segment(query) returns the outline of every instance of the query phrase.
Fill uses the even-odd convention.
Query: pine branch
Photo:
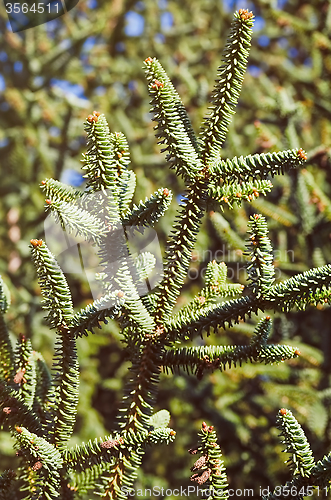
[[[107,293],[101,298],[94,301],[93,303],[89,304],[74,315],[71,320],[69,326],[70,332],[79,337],[84,335],[87,336],[89,332],[94,333],[94,328],[101,329],[100,322],[107,324],[109,319],[119,319],[122,313],[122,306],[124,302],[123,298],[121,297],[122,293],[119,289],[113,292]]]
[[[95,243],[99,243],[102,237],[106,235],[108,229],[104,221],[101,220],[90,212],[77,205],[68,202],[45,200],[48,204],[49,209],[55,217],[56,223],[60,223],[62,230],[66,233],[70,234],[74,232],[75,236],[80,235],[84,237],[88,241],[92,241]],[[93,196],[93,201],[96,202],[96,195]]]
[[[203,167],[198,155],[199,150],[194,132],[187,114],[179,96],[163,68],[157,59],[148,57],[145,61],[146,75],[149,84],[148,89],[152,99],[151,103],[152,107],[153,119],[159,123],[155,126],[156,136],[159,140],[159,144],[167,144],[163,150],[168,152],[166,159],[171,162],[171,168],[175,168],[178,175],[182,176],[187,180],[192,180]]]
[[[257,347],[255,344],[248,346],[211,346],[180,348],[166,351],[161,360],[162,365],[166,371],[170,369],[172,373],[179,372],[181,368],[196,375],[198,379],[202,378],[205,372],[215,371],[217,369],[223,371],[232,367],[241,366],[243,362],[263,362],[266,364],[277,363],[294,358],[298,355],[298,350],[292,346],[280,345],[265,345]]]
[[[60,471],[63,465],[63,461],[60,452],[43,438],[35,434],[30,432],[25,428],[21,426],[16,428],[15,436],[20,445],[21,455],[30,467],[29,482],[30,490],[36,498],[44,496],[48,500],[59,498],[60,482]]]
[[[21,334],[17,342],[15,355],[16,361],[16,373],[13,380],[19,387],[19,392],[24,402],[29,409],[32,409],[35,397],[37,381],[35,358],[34,360],[31,341]]]
[[[75,335],[69,331],[67,327],[61,326],[58,330],[58,336],[56,341],[53,365],[53,369],[55,373],[53,384],[53,388],[50,397],[51,402],[50,409],[50,415],[52,424],[51,435],[51,442],[60,450],[65,447],[73,432],[79,397],[79,369],[77,356]]]
[[[194,247],[199,228],[204,212],[205,207],[206,185],[206,181],[197,179],[193,185],[188,190],[184,204],[177,217],[174,223],[173,230],[166,248],[164,264],[164,277],[157,290],[156,322],[161,322],[162,317],[167,319],[171,312],[174,306],[183,284],[191,261],[191,254]]]
[[[8,382],[12,379],[14,375],[16,370],[15,363],[14,354],[11,342],[9,337],[9,333],[3,316],[8,309],[9,305],[9,299],[6,293],[5,286],[0,276],[0,378],[4,381]]]
[[[285,446],[284,452],[290,454],[290,458],[286,462],[292,472],[293,476],[299,475],[305,477],[310,477],[311,469],[314,467],[315,463],[312,452],[302,428],[292,414],[291,411],[283,408],[279,412],[277,420],[277,426],[281,432],[282,442]]]
[[[258,298],[267,296],[270,289],[275,279],[275,272],[273,264],[273,249],[270,241],[268,237],[268,229],[266,221],[264,217],[258,214],[254,214],[254,216],[251,216],[248,223],[248,232],[250,235],[250,241],[247,245],[247,249],[250,250],[250,261],[247,268],[249,283],[249,287],[254,295]]]
[[[229,499],[228,482],[220,448],[217,442],[217,436],[213,426],[209,426],[203,421],[201,430],[198,435],[200,439],[199,445],[194,449],[188,451],[193,454],[199,452],[202,456],[196,461],[191,469],[194,472],[190,479],[200,485],[209,484],[209,491],[211,491],[211,495],[208,500]]]
[[[220,182],[225,182],[229,185],[233,183],[250,181],[259,179],[263,180],[271,176],[282,174],[293,168],[302,166],[307,158],[305,153],[301,148],[273,153],[259,154],[237,157],[231,159],[221,160],[211,164],[209,168],[210,176],[210,181],[213,185],[218,186]]]
[[[204,164],[210,164],[210,162],[218,160],[220,150],[225,140],[228,129],[238,101],[247,64],[253,25],[253,14],[245,10],[242,9],[234,14],[235,17],[231,25],[231,29],[222,56],[222,63],[218,70],[218,78],[212,96],[212,103],[211,112],[202,125],[202,131],[199,137],[201,145],[201,157]]]
[[[224,184],[220,186],[211,185],[209,189],[209,195],[212,200],[222,202],[232,210],[234,204],[241,206],[242,201],[254,201],[260,194],[264,195],[271,191],[272,185],[270,181],[263,179],[264,180],[259,180],[243,182],[239,184]],[[221,209],[223,210],[223,205],[221,205]]]
[[[80,199],[83,194],[83,192],[68,185],[62,183],[62,182],[49,178],[41,181],[41,187],[44,192],[47,199],[51,199],[53,201],[63,201],[69,203],[73,203]]]
[[[139,203],[138,206],[134,205],[132,209],[128,210],[122,220],[123,226],[153,226],[164,214],[169,207],[172,199],[172,192],[165,188],[161,188],[152,195]]]
[[[31,240],[32,254],[32,259],[37,271],[39,283],[43,297],[43,308],[49,311],[46,319],[52,328],[69,323],[73,315],[73,309],[70,290],[64,275],[52,254],[42,240]]]

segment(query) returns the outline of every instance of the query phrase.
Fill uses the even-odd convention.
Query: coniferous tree
[[[270,315],[260,321],[248,345],[221,346],[193,344],[198,335],[216,333],[222,328],[226,329],[257,312],[269,310],[287,312],[294,308],[304,309],[307,305],[330,301],[330,265],[314,268],[276,284],[272,247],[265,218],[258,213],[249,217],[247,250],[248,262],[248,286],[226,282],[226,264],[212,261],[208,264],[204,286],[190,303],[174,312],[174,307],[183,287],[203,215],[211,203],[225,203],[230,206],[271,190],[270,177],[303,165],[308,157],[300,147],[279,152],[241,156],[224,160],[220,154],[238,99],[247,63],[253,17],[251,12],[240,8],[234,17],[213,94],[210,113],[204,120],[200,135],[196,138],[187,114],[173,85],[157,59],[148,57],[145,66],[158,140],[165,148],[170,166],[185,182],[186,192],[166,246],[163,277],[156,290],[141,295],[141,287],[153,266],[153,257],[147,253],[137,260],[131,256],[121,229],[141,229],[154,225],[169,207],[172,192],[167,188],[160,188],[144,202],[130,208],[135,182],[134,176],[128,169],[128,145],[123,134],[110,132],[105,116],[96,111],[87,117],[85,126],[88,142],[84,168],[87,184],[84,193],[47,178],[42,184],[47,196],[46,204],[63,228],[73,231],[98,245],[103,270],[104,296],[78,312],[74,312],[70,290],[63,272],[43,240],[31,239],[32,257],[38,276],[47,323],[57,333],[52,376],[40,354],[32,350],[30,341],[22,335],[13,351],[3,316],[8,308],[8,295],[4,287],[1,293],[2,423],[15,437],[21,462],[17,479],[10,470],[4,473],[1,483],[3,494],[17,495],[21,480],[29,498],[72,498],[98,486],[101,497],[124,498],[133,485],[146,448],[155,444],[170,443],[177,433],[168,427],[170,417],[166,411],[153,413],[161,368],[173,371],[184,369],[202,378],[205,372],[225,369],[243,363],[279,363],[300,355],[295,346],[268,343],[271,326]],[[72,448],[67,443],[73,431],[78,400],[78,362],[76,348],[76,338],[87,335],[109,319],[117,319],[121,327],[126,354],[131,362],[128,382],[118,418],[118,427],[110,435]],[[281,410],[280,424],[286,447],[292,454],[291,470],[294,476],[291,486],[324,486],[330,479],[328,455],[315,465],[306,438],[289,410]],[[208,479],[216,490],[221,489],[227,499],[227,482],[220,451],[213,428],[203,423],[201,434],[202,460],[195,462],[192,479],[203,485]],[[302,498],[304,493],[291,490],[292,498]]]

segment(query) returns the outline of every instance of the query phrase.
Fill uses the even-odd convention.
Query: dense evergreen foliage
[[[330,64],[330,9],[328,2],[290,3],[282,11],[273,9],[270,2],[254,2],[267,22],[264,32],[270,41],[265,47],[259,39],[254,41],[248,72],[234,125],[229,121],[242,75],[234,81],[234,65],[230,70],[231,93],[228,110],[221,107],[204,120],[201,134],[195,139],[193,128],[197,130],[201,112],[193,114],[192,128],[174,88],[156,59],[145,62],[159,141],[164,141],[171,167],[184,178],[187,192],[166,251],[165,278],[155,297],[157,308],[151,299],[146,299],[144,319],[134,317],[140,308],[133,298],[124,326],[153,332],[148,313],[150,307],[157,325],[174,341],[191,341],[176,352],[154,353],[169,372],[184,369],[196,373],[199,383],[180,374],[176,387],[164,374],[156,408],[171,408],[178,444],[174,443],[179,464],[184,444],[179,435],[187,425],[187,413],[194,411],[194,420],[209,419],[217,429],[231,485],[281,484],[289,478],[282,474],[276,441],[270,430],[277,407],[288,406],[306,426],[313,447],[322,463],[317,462],[322,484],[328,467],[324,453],[330,449],[329,340],[330,309],[326,304],[330,293],[323,286],[328,270],[308,271],[331,261],[328,242],[330,226],[330,140],[329,86]],[[123,176],[114,185],[113,160],[120,151],[128,151],[125,137],[112,135],[102,154],[107,157],[103,165],[107,187],[116,190],[121,223],[125,226],[155,224],[171,202],[170,186],[176,195],[184,192],[181,179],[176,187],[173,174],[165,174],[157,154],[141,125],[140,105],[144,95],[140,81],[140,63],[134,52],[158,54],[169,70],[189,112],[206,101],[207,70],[219,56],[219,26],[215,27],[215,5],[207,2],[200,11],[191,8],[200,19],[201,36],[208,31],[209,48],[195,50],[194,22],[188,26],[184,37],[176,24],[162,47],[150,37],[143,47],[128,38],[124,55],[117,51],[127,5],[115,21],[110,39],[99,37],[89,57],[96,66],[93,85],[76,73],[75,59],[65,61],[66,49],[59,44],[65,28],[83,36],[69,52],[82,50],[82,41],[92,34],[91,22],[82,14],[76,26],[71,17],[54,38],[44,37],[43,28],[20,36],[7,33],[12,60],[23,58],[23,73],[32,75],[15,83],[15,72],[8,72],[9,62],[4,63],[7,86],[2,99],[11,106],[2,117],[8,142],[2,149],[2,167],[5,175],[1,193],[9,231],[2,253],[1,270],[15,297],[7,316],[12,332],[24,331],[14,355],[6,342],[4,376],[8,376],[6,366],[14,366],[25,401],[45,401],[45,388],[38,398],[22,380],[24,367],[31,356],[30,336],[36,348],[46,347],[47,364],[35,352],[36,380],[47,380],[46,387],[52,387],[45,365],[50,365],[52,336],[42,323],[38,296],[31,300],[22,287],[36,294],[26,243],[17,239],[18,218],[24,238],[42,237],[41,198],[34,185],[47,174],[59,178],[63,166],[71,167],[82,142],[73,140],[79,136],[79,123],[85,110],[79,111],[80,100],[65,99],[55,87],[49,94],[49,74],[57,78],[65,67],[69,78],[84,82],[86,95],[110,117],[111,130],[124,129],[129,140],[132,160],[139,179],[136,200],[155,190],[151,197],[129,208],[134,189],[134,174],[128,168],[128,152],[123,157]],[[88,412],[81,406],[76,427],[84,440],[104,431],[100,418],[90,406],[94,378],[99,392],[93,403],[105,419],[105,428],[110,434],[119,396],[113,397],[125,370],[117,329],[112,322],[107,334],[79,339],[82,371],[82,400],[88,403]],[[85,296],[84,310],[73,314],[65,287],[44,297],[49,308],[48,318],[59,326],[63,318],[70,318],[74,336],[86,334],[108,318],[104,304],[87,304],[86,287],[75,280],[72,291],[75,304]],[[73,203],[81,192],[47,178],[44,187],[50,210],[78,230],[84,203]],[[160,484],[160,477],[169,479],[166,484],[181,484],[188,472],[169,460],[168,470],[154,467],[156,460],[161,463],[164,452],[147,446],[147,474],[139,476],[140,485]],[[213,373],[209,384],[203,374],[238,362],[282,359],[277,343],[285,336],[288,355],[299,347],[302,353],[300,362],[270,366],[248,365],[240,370]],[[263,323],[241,322],[242,316],[259,310],[252,296],[257,298],[262,309],[276,310],[271,344],[254,341]],[[33,247],[34,263],[43,271],[42,280],[62,276],[42,243]],[[60,64],[31,64],[37,43],[49,43]],[[103,115],[85,123],[89,139],[110,135]],[[88,192],[103,186],[93,182],[96,167],[89,143],[85,159]],[[57,403],[51,418],[56,423],[67,381],[65,376],[53,380]],[[90,225],[79,226],[84,236],[98,238],[107,234],[89,211]],[[222,338],[208,337],[203,345],[195,342],[196,334],[226,327]],[[224,280],[225,264],[218,269],[202,253],[206,246],[217,259],[227,262],[229,281]],[[243,251],[251,254],[248,286],[242,291],[245,282]],[[60,331],[55,358],[65,364],[63,339]],[[218,81],[213,93],[213,104],[222,102],[223,88]],[[172,252],[183,252],[184,269],[171,261]],[[190,288],[184,274],[199,276],[205,266],[205,282],[197,278]],[[171,204],[164,221],[159,226],[164,232],[175,212]],[[101,361],[109,355],[113,362],[109,371],[100,363],[98,371],[96,353]],[[301,145],[308,152],[307,170],[291,168],[305,160]],[[106,97],[92,97],[102,82],[108,88]],[[169,3],[176,21],[185,17],[184,11]],[[209,179],[197,179],[208,157]],[[290,311],[295,306],[301,308],[309,303],[318,308],[299,313]],[[132,356],[135,346],[124,328],[124,338]],[[259,455],[263,446],[268,466],[262,470]],[[200,230],[191,262],[192,240],[200,223]],[[124,306],[119,299],[112,314],[118,318]],[[32,87],[38,75],[46,77],[40,89]],[[254,212],[262,212],[268,219],[269,234],[263,216],[255,221]],[[131,285],[121,279],[115,295]],[[152,22],[153,8],[146,8],[146,22]],[[28,57],[20,45],[25,38],[30,51]],[[48,130],[55,126],[61,131],[60,135],[48,135]],[[141,182],[142,165],[151,181]],[[32,430],[25,419],[14,425]],[[9,451],[3,465],[13,467]],[[111,32],[95,23],[95,32]],[[185,224],[187,228],[184,240],[177,244]],[[9,485],[12,475],[5,472],[4,484]],[[257,67],[263,70],[258,79],[252,76]],[[220,17],[224,32],[228,13]],[[186,405],[180,404],[186,383]],[[212,392],[217,400],[216,408],[209,400]],[[72,370],[77,370],[71,345]],[[136,87],[132,93],[128,84],[132,78]],[[47,108],[53,119],[39,113]],[[107,19],[101,10],[92,16]],[[203,221],[201,215],[207,210],[209,221]],[[171,313],[180,288],[183,292]],[[191,428],[186,447],[194,436]],[[225,45],[224,62],[230,55]],[[45,258],[52,271],[42,266]],[[215,28],[209,36],[208,22]],[[223,64],[217,79],[222,80]],[[112,41],[113,50],[104,49]],[[43,293],[51,288],[40,285]],[[249,475],[238,473],[243,467]],[[111,73],[104,70],[111,63]],[[130,117],[130,125],[122,112]]]

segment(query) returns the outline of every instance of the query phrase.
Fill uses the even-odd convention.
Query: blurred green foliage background
[[[187,282],[178,305],[185,303],[201,285],[201,277],[208,261],[215,258],[228,264],[230,278],[245,283],[243,252],[247,220],[251,213],[260,212],[267,216],[274,249],[278,280],[331,261],[331,0],[263,0],[238,2],[229,0],[138,0],[81,0],[77,7],[61,18],[17,34],[11,32],[2,3],[0,7],[0,174],[0,271],[12,294],[12,305],[7,317],[13,338],[23,333],[32,339],[33,344],[51,364],[54,336],[44,324],[39,291],[29,253],[29,239],[43,237],[44,199],[39,186],[43,178],[52,177],[74,185],[81,184],[80,159],[86,147],[82,121],[95,109],[106,114],[112,131],[124,131],[130,144],[132,165],[138,179],[136,202],[160,187],[171,188],[175,194],[172,206],[156,228],[163,246],[184,187],[168,167],[154,137],[142,61],[149,56],[159,58],[181,96],[197,132],[205,114],[233,13],[237,8],[250,8],[256,16],[249,66],[238,107],[223,152],[223,158],[300,147],[308,153],[307,168],[273,180],[274,187],[267,199],[258,199],[233,210],[212,207],[203,225]],[[301,349],[301,359],[274,366],[250,365],[212,374],[199,381],[193,376],[162,376],[157,409],[168,408],[172,415],[171,427],[177,431],[176,442],[167,448],[152,449],[147,453],[137,487],[162,486],[172,488],[188,485],[192,460],[186,450],[196,445],[196,434],[203,420],[216,428],[225,459],[231,488],[255,488],[280,485],[289,478],[275,427],[276,412],[283,406],[290,408],[304,428],[317,458],[331,450],[331,309],[325,304],[308,310],[274,315],[273,342],[285,340]],[[81,370],[81,397],[75,438],[76,442],[84,441],[112,430],[129,362],[123,358],[119,330],[114,322],[96,334],[78,341]],[[247,343],[258,319],[254,318],[202,341],[217,343]],[[68,275],[76,307],[84,306],[92,299],[85,277]],[[0,436],[0,468],[15,467],[16,460],[9,434]]]

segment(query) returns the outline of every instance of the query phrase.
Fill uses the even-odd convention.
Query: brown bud
[[[306,160],[307,160],[307,156],[305,152],[301,147],[298,151],[298,153],[297,153],[300,158]]]
[[[207,455],[202,455],[194,464],[192,468],[190,469],[193,471],[199,469],[201,469],[206,463],[207,459]]]
[[[42,463],[39,461],[38,461],[32,466],[32,470],[35,471],[36,471],[42,468]]]

